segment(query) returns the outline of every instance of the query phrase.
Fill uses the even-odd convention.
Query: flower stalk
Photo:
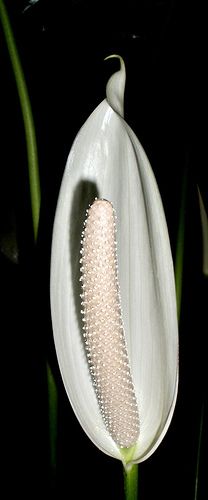
[[[138,464],[133,464],[135,465],[131,465],[129,468],[125,468],[123,469],[124,481],[124,487],[125,499],[128,500],[138,500]]]
[[[0,18],[8,50],[18,92],[24,125],[26,142],[30,191],[31,206],[33,226],[34,240],[37,241],[39,221],[41,196],[40,189],[39,167],[37,148],[36,135],[31,105],[26,83],[20,59],[8,14],[5,6],[3,0],[0,0]]]
[[[13,71],[17,89],[22,114],[25,133],[26,144],[28,165],[28,171],[30,190],[30,197],[32,218],[33,228],[34,242],[37,243],[39,224],[40,212],[41,194],[39,168],[37,142],[32,110],[26,82],[15,39],[7,11],[5,6],[3,0],[0,0],[0,18]],[[56,463],[56,448],[57,426],[57,388],[50,366],[46,362],[46,371],[48,386],[49,429],[50,455],[52,474],[54,474]]]

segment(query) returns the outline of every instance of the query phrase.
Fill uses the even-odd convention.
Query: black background
[[[123,499],[122,467],[119,462],[101,453],[88,439],[76,420],[62,385],[54,350],[50,316],[49,293],[50,249],[53,220],[61,179],[70,148],[77,132],[92,111],[105,96],[105,86],[109,77],[118,67],[118,60],[103,61],[105,56],[118,52],[125,60],[127,76],[125,99],[125,118],[143,144],[156,176],[163,201],[168,225],[173,256],[175,255],[182,180],[185,171],[188,176],[185,221],[185,256],[180,337],[180,379],[178,399],[170,429],[156,452],[139,467],[139,499],[147,500],[153,497],[163,499],[194,499],[195,477],[198,440],[202,405],[205,401],[199,480],[198,500],[207,498],[206,462],[207,412],[206,400],[207,382],[206,338],[207,326],[207,283],[202,274],[202,251],[201,230],[196,186],[198,185],[207,204],[207,140],[206,133],[207,111],[206,98],[207,36],[206,17],[202,2],[170,1],[129,1],[123,4],[117,1],[64,0],[60,2],[52,0],[41,0],[26,10],[27,2],[7,0],[6,4],[12,24],[28,87],[35,121],[39,156],[42,198],[38,244],[34,249],[32,229],[24,132],[17,92],[3,33],[0,27],[0,222],[1,252],[0,256],[1,288],[1,456],[3,464],[1,486],[3,499],[15,494],[30,499],[41,495],[46,498],[81,498],[85,495],[91,498]],[[56,477],[53,482],[50,475],[46,359],[50,363],[58,388],[58,428]],[[18,254],[15,245],[6,245],[8,234],[13,235],[16,231]]]

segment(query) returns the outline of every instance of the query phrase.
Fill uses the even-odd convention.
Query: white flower
[[[120,58],[121,69],[110,78],[107,87],[107,96],[89,117],[79,132],[71,148],[63,178],[56,211],[53,234],[51,264],[51,307],[55,346],[63,380],[70,402],[81,425],[94,444],[107,454],[123,461],[123,456],[119,447],[112,438],[105,424],[99,407],[91,377],[84,344],[81,318],[80,279],[80,241],[87,206],[97,197],[111,201],[117,215],[117,257],[123,322],[131,371],[138,408],[140,428],[139,436],[132,452],[132,463],[140,462],[148,458],[160,444],[171,422],[176,402],[178,382],[178,333],[174,276],[168,233],[161,199],[151,167],[143,148],[132,130],[123,119],[123,102],[125,82],[125,67],[121,56],[115,56]]]

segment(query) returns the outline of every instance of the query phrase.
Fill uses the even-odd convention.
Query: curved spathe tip
[[[124,96],[126,77],[125,65],[122,57],[116,54],[108,56],[104,59],[107,60],[113,58],[118,58],[120,61],[120,69],[111,76],[106,86],[106,95],[108,103],[116,113],[117,113],[122,117],[124,117]]]

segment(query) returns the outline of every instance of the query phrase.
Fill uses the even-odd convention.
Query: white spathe
[[[148,458],[158,446],[170,425],[176,402],[178,382],[178,332],[174,275],[169,239],[162,203],[154,175],[144,150],[134,133],[122,117],[125,80],[125,66],[120,56],[115,56],[120,58],[121,69],[112,76],[107,86],[107,96],[89,117],[79,132],[72,146],[67,162],[60,191],[54,223],[51,262],[51,311],[55,345],[60,369],[67,394],[76,415],[85,432],[98,448],[110,456],[123,460],[120,450],[109,435],[102,418],[92,383],[86,358],[82,335],[81,308],[79,279],[80,275],[79,253],[81,236],[86,207],[94,200],[95,196],[109,200],[114,206],[117,216],[117,244],[120,288],[125,332],[132,375],[138,404],[140,421],[140,433],[131,462],[140,462]]]

